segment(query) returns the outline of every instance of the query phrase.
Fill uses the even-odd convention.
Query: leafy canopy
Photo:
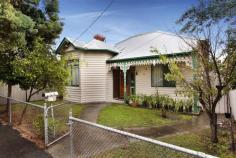
[[[34,41],[34,47],[32,52],[27,54],[23,59],[19,57],[15,60],[14,61],[14,74],[16,75],[21,88],[25,90],[29,90],[30,88],[30,92],[29,97],[42,90],[53,90],[58,91],[62,94],[63,94],[65,86],[67,83],[68,72],[65,68],[65,64],[64,60],[62,60],[58,61],[55,55],[49,52],[47,46],[42,41],[42,39],[37,39],[39,40]]]

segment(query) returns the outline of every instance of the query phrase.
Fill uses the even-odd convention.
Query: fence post
[[[46,103],[44,103],[44,132],[45,146],[48,144],[48,118],[47,113],[48,109]]]
[[[54,112],[52,104],[50,105],[51,111],[51,115],[53,123],[53,138],[57,137],[56,136],[55,122],[54,116]]]
[[[70,109],[69,116],[69,126],[70,130],[69,128],[70,132],[70,158],[73,158],[73,127],[72,126],[73,122],[70,118],[72,117],[72,109]]]

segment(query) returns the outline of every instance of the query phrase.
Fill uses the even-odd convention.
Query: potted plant
[[[137,107],[138,106],[140,97],[136,95],[131,95],[129,98],[131,106]]]

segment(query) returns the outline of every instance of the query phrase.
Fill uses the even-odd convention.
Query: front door
[[[113,95],[114,93],[113,97],[116,98],[123,99],[124,97],[124,76],[123,71],[118,68],[113,70]],[[135,67],[130,67],[130,68],[126,73],[126,90],[127,96],[129,96],[135,93]]]

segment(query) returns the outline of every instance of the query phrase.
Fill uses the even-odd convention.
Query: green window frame
[[[69,70],[69,75],[70,79],[68,84],[70,84],[67,86],[78,87],[80,86],[80,73],[79,64],[79,60],[69,60],[67,64],[67,66]]]
[[[151,68],[151,86],[154,87],[176,87],[176,82],[174,81],[169,81],[165,79],[165,74],[170,73],[170,69],[169,71],[168,65],[152,65]]]

